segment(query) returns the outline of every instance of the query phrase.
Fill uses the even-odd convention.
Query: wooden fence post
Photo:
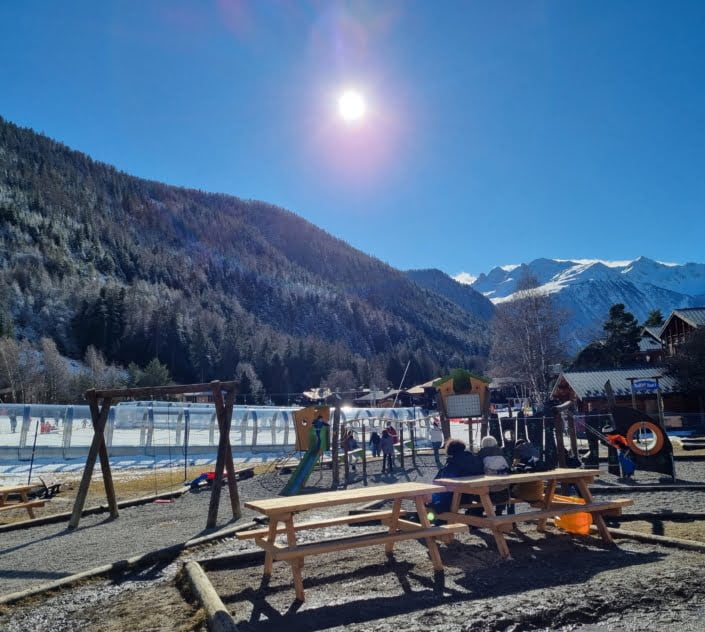
[[[367,465],[366,448],[367,444],[366,439],[366,428],[363,422],[361,433],[362,445],[362,465],[363,485],[366,486],[368,485],[367,476]]]

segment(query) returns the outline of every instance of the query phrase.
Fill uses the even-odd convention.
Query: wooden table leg
[[[443,571],[443,565],[437,543],[434,538],[430,537],[425,539],[430,556],[435,570],[438,571]],[[423,527],[430,527],[431,524],[427,517],[425,505],[422,498],[418,497],[415,500],[416,507],[420,522]]]
[[[506,559],[512,559],[510,552],[503,533],[499,527],[495,525],[490,527],[496,542],[500,555]],[[489,490],[482,490],[479,495],[482,505],[486,515],[489,518],[496,517],[494,506],[489,495]]]
[[[270,520],[268,529],[267,542],[273,545],[276,539],[277,528],[279,520],[278,517],[272,516]],[[269,551],[265,551],[264,572],[264,581],[268,580],[272,573],[273,557],[272,553]]]
[[[26,491],[22,491],[24,492],[20,492],[20,496],[21,502],[23,502],[28,503],[29,501],[28,492]],[[31,506],[27,506],[26,508],[28,512],[30,519],[34,519],[35,517],[33,509]]]
[[[594,522],[604,542],[609,544],[613,543],[613,539],[608,529],[601,513],[597,512],[591,514]],[[593,498],[589,489],[587,481],[584,479],[576,479],[574,482],[578,488],[587,505],[588,504],[593,502]]]
[[[305,597],[303,585],[302,573],[301,571],[303,558],[295,558],[290,561],[294,583],[296,598],[301,602],[305,601]],[[292,548],[296,547],[296,533],[293,524],[293,516],[291,513],[285,521],[288,548]]]
[[[396,498],[393,503],[392,514],[389,524],[389,533],[395,533],[398,529],[398,522],[401,510],[402,498]],[[390,542],[385,545],[385,551],[388,555],[393,553],[394,542]]]
[[[557,480],[550,480],[548,484],[542,501],[543,509],[550,509],[553,499],[557,484]],[[542,532],[546,530],[547,519],[541,519],[537,521],[537,531]]]
[[[459,513],[460,504],[462,496],[462,493],[458,491],[454,491],[452,496],[452,500],[450,510],[450,512],[455,514]]]

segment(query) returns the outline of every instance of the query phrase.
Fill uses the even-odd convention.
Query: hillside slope
[[[457,305],[462,309],[476,315],[486,321],[491,320],[494,315],[495,308],[492,302],[482,294],[467,284],[462,284],[438,269],[406,270],[407,276],[420,286],[446,298]]]
[[[371,373],[413,358],[418,377],[430,377],[449,364],[467,364],[486,353],[487,334],[484,320],[410,281],[403,273],[349,246],[290,212],[262,202],[175,187],[130,176],[38,134],[0,119],[0,299],[6,316],[12,320],[16,335],[31,338],[52,336],[67,355],[80,356],[89,343],[99,348],[114,362],[146,364],[153,356],[168,364],[175,378],[183,381],[230,377],[239,361],[254,363],[270,392],[297,391],[316,383],[333,369],[353,369],[355,379],[365,383]]]

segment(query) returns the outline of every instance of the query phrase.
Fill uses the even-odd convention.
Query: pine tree
[[[638,323],[634,315],[626,311],[624,304],[614,304],[609,311],[609,317],[602,328],[608,334],[605,343],[605,349],[613,367],[621,367],[634,362],[635,357],[639,350],[640,330]]]

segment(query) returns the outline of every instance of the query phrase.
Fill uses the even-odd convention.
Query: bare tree
[[[67,401],[68,395],[70,378],[66,363],[58,351],[55,342],[50,338],[42,338],[40,342],[43,358],[43,387],[42,400],[48,403],[59,403]]]
[[[492,346],[490,356],[490,369],[494,375],[509,377],[514,377],[527,383],[534,402],[540,404],[548,399],[552,380],[551,365],[563,361],[566,354],[560,331],[565,315],[556,309],[550,296],[537,288],[538,282],[530,276],[522,280],[515,299],[498,305],[492,329]]]
[[[9,387],[14,401],[28,403],[35,401],[41,384],[41,371],[38,353],[27,340],[17,341],[10,338],[1,338],[0,343],[0,380]]]
[[[321,381],[321,386],[328,387],[332,390],[337,392],[344,393],[353,392],[356,386],[356,382],[352,371],[350,370],[332,369],[325,379]]]

